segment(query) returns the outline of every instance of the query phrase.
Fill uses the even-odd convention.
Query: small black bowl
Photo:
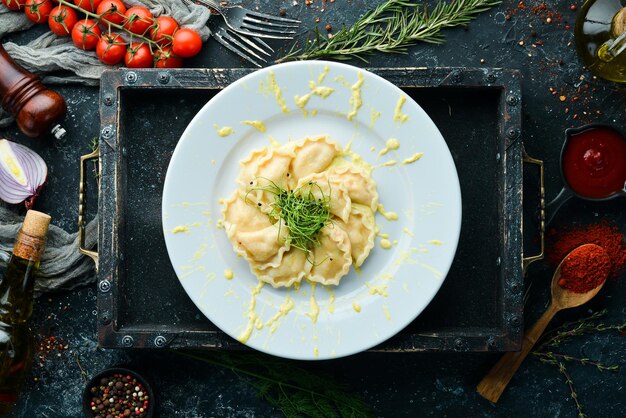
[[[149,404],[145,417],[148,418],[152,418],[156,416],[157,399],[151,385],[149,384],[148,380],[136,372],[122,367],[112,367],[104,370],[97,374],[89,380],[83,392],[82,405],[84,416],[88,418],[93,418],[98,415],[97,411],[93,411],[91,403],[93,396],[91,392],[92,387],[101,387],[100,383],[103,378],[110,378],[118,374],[124,377],[130,377],[135,379],[143,387],[143,391],[148,397]],[[133,408],[130,417],[138,417]],[[106,418],[106,413],[101,414],[101,416]],[[119,415],[113,415],[117,418]]]

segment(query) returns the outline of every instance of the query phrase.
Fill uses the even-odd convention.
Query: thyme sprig
[[[314,246],[319,245],[318,234],[330,219],[330,194],[326,195],[321,187],[314,181],[294,190],[285,189],[269,179],[263,179],[270,183],[266,186],[251,188],[249,193],[256,190],[266,192],[274,196],[274,201],[270,203],[271,211],[267,214],[274,220],[282,219],[288,229],[287,244],[306,252],[310,251]],[[278,236],[281,237],[280,223]]]
[[[347,391],[347,388],[325,375],[318,373],[313,373],[303,368],[297,367],[291,362],[260,354],[248,353],[219,352],[201,353],[173,351],[178,354],[216,366],[225,368],[231,371],[244,381],[254,387],[259,396],[281,411],[288,418],[298,418],[302,417],[321,418],[360,417],[367,418],[373,416],[371,410],[361,399]]]
[[[349,28],[345,27],[329,38],[316,29],[310,36],[304,47],[299,48],[297,44],[283,57],[275,62],[311,59],[331,59],[344,60],[356,58],[366,62],[365,56],[375,52],[392,53],[406,53],[408,47],[419,42],[438,44],[445,42],[441,29],[468,24],[478,14],[488,10],[494,6],[500,4],[500,0],[453,0],[449,3],[440,0],[431,10],[426,3],[421,4],[410,0],[388,0],[376,8],[366,13]]]
[[[626,329],[626,322],[620,324],[610,325],[595,322],[606,316],[608,310],[603,310],[576,321],[568,322],[545,334],[541,341],[533,351],[533,355],[543,363],[556,366],[558,370],[563,376],[570,392],[570,395],[574,402],[577,409],[579,418],[587,417],[577,394],[574,383],[568,370],[566,364],[568,362],[594,366],[600,371],[608,371],[615,372],[619,370],[619,365],[615,364],[607,364],[586,358],[581,358],[554,352],[553,349],[561,346],[573,338],[587,334],[614,331],[621,333]]]

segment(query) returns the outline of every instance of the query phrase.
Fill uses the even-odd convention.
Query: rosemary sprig
[[[228,369],[255,388],[258,395],[283,412],[286,418],[312,417],[310,418],[373,417],[372,413],[365,403],[359,398],[348,392],[345,387],[327,377],[317,373],[312,373],[287,361],[255,353],[230,353],[222,352],[200,353],[173,351],[178,354],[216,366]]]
[[[295,45],[290,52],[275,62],[311,59],[331,59],[344,60],[356,58],[366,61],[365,56],[375,52],[392,53],[406,53],[408,47],[418,42],[424,42],[438,44],[445,42],[441,29],[468,24],[478,14],[488,10],[494,6],[500,4],[500,0],[453,0],[449,3],[440,0],[433,9],[429,9],[426,3],[422,4],[416,3],[412,0],[388,0],[375,9],[366,13],[349,28],[344,27],[330,38],[322,34],[317,27],[302,49]]]

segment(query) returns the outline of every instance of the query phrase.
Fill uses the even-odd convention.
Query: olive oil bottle
[[[51,218],[47,215],[38,211],[28,210],[23,225],[17,236],[12,255],[3,276],[0,280],[0,416],[7,416],[16,402],[23,383],[31,365],[34,352],[34,340],[27,323],[32,313],[33,308],[34,274],[37,269],[44,250],[46,236]]]
[[[577,51],[584,65],[596,75],[608,80],[622,83],[626,83],[626,0],[586,0],[578,13],[575,28],[575,39]]]

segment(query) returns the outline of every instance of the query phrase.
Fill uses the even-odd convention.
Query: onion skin
[[[0,139],[0,199],[11,204],[18,204],[23,202],[28,209],[32,207],[42,188],[46,182],[48,173],[47,167],[43,159],[36,153],[23,145],[12,142],[5,139]]]

